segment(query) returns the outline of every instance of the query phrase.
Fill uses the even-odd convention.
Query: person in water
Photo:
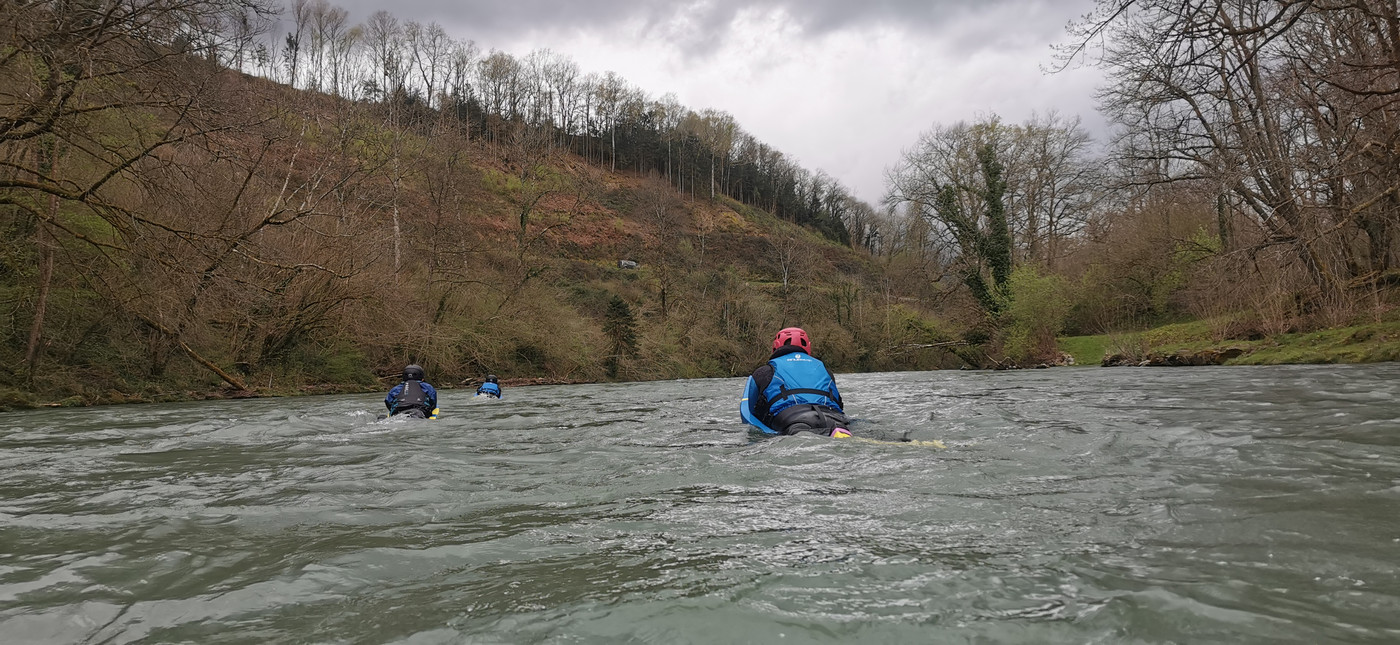
[[[418,418],[428,418],[433,416],[438,407],[438,398],[434,387],[424,381],[424,370],[420,365],[410,364],[403,369],[403,382],[392,388],[385,398],[385,404],[388,409],[389,416],[407,415]]]
[[[487,376],[483,384],[476,391],[476,395],[484,395],[493,398],[498,399],[502,398],[502,390],[499,384],[496,376],[493,374]]]
[[[834,376],[822,362],[811,355],[812,345],[805,331],[800,328],[792,327],[780,330],[774,338],[770,360],[755,370],[747,382],[740,408],[742,420],[769,434],[793,434],[804,432],[836,437],[849,437],[849,419],[844,415],[843,404]]]

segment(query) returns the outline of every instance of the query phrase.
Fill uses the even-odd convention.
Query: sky
[[[743,129],[813,171],[823,170],[849,188],[856,197],[877,205],[886,193],[886,172],[929,129],[996,114],[1012,124],[1052,110],[1079,118],[1101,141],[1107,129],[1095,109],[1094,92],[1102,77],[1096,68],[1081,66],[1055,73],[1052,45],[1067,40],[1065,25],[1094,9],[1094,0],[371,0],[331,0],[359,23],[381,8],[403,21],[438,22],[453,38],[475,41],[483,51],[497,49],[519,57],[544,47],[573,58],[584,73],[614,71],[655,99],[670,91],[692,110],[711,108],[731,113]]]

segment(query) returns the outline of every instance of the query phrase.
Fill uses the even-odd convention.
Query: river
[[[0,641],[7,643],[1177,643],[1394,643],[1400,632],[1400,364],[1381,365],[1187,368],[1066,368],[1012,372],[882,373],[838,376],[857,434],[895,443],[749,435],[736,419],[741,379],[512,388],[501,401],[474,400],[464,391],[443,391],[439,421],[376,421],[381,399],[367,395],[54,409],[0,414]],[[944,450],[898,440],[943,441]]]

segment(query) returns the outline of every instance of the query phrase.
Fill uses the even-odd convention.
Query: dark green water
[[[464,392],[444,392],[442,420],[375,423],[379,397],[334,397],[52,410],[0,415],[0,642],[9,643],[1191,643],[1394,643],[1400,632],[1400,364],[1351,367],[1106,369],[846,375],[839,378],[859,433],[884,438],[941,439],[949,449],[806,438],[754,439],[737,422],[739,379],[510,389],[502,402],[474,401]]]

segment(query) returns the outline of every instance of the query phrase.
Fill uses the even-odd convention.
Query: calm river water
[[[49,410],[0,414],[0,641],[7,643],[1317,643],[1395,643],[1400,637],[1400,364],[1343,367],[1076,369],[840,375],[858,435],[944,441],[948,449],[803,437],[764,439],[749,435],[736,418],[741,379],[508,389],[503,401],[470,400],[467,392],[444,391],[439,421],[375,422],[381,398],[370,395]]]

